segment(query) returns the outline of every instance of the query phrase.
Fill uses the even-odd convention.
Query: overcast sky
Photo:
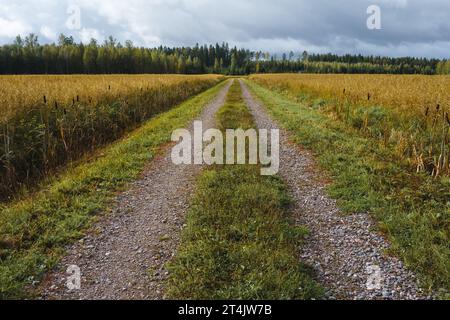
[[[73,36],[78,41],[88,42],[92,37],[102,41],[110,34],[122,42],[130,38],[136,45],[153,47],[158,45],[177,46],[220,42],[225,41],[240,47],[277,53],[293,51],[297,53],[302,51],[319,52],[377,54],[392,56],[403,56],[407,55],[446,58],[450,58],[450,0],[172,0],[0,0],[0,44],[11,43],[17,34],[25,35],[31,32],[38,34],[41,43],[55,42],[59,33]],[[378,5],[381,9],[381,30],[369,30],[367,26],[367,8],[371,5]],[[81,21],[77,20],[79,10]]]

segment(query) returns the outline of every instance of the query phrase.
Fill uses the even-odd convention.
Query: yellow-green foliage
[[[445,75],[446,74],[450,74],[450,60],[443,60],[438,63],[436,68],[437,70],[437,74],[441,74]]]

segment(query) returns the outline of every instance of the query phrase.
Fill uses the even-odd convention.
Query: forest
[[[102,43],[92,39],[88,44],[76,43],[73,37],[61,34],[57,43],[49,44],[40,44],[37,35],[31,34],[25,37],[17,36],[12,44],[0,46],[0,74],[163,74],[199,74],[210,73],[232,75],[242,75],[254,73],[335,73],[358,74],[422,74],[429,75],[450,73],[450,61],[435,59],[408,57],[396,58],[375,56],[320,54],[311,54],[305,51],[284,53],[280,56],[261,51],[253,51],[231,47],[227,43],[189,47],[170,48],[161,46],[156,48],[137,47],[130,40],[122,44],[111,36]]]

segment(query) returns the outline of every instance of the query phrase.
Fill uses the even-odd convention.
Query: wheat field
[[[364,135],[368,135],[378,140],[382,145],[394,147],[398,158],[409,162],[412,170],[419,172],[426,172],[434,176],[450,174],[450,142],[449,135],[450,121],[449,117],[450,107],[450,76],[394,75],[358,75],[336,74],[325,75],[307,74],[268,74],[266,75],[254,75],[249,78],[264,86],[279,91],[306,103],[344,122]],[[323,107],[325,101],[332,102]]]
[[[151,117],[168,109],[194,95],[218,83],[222,77],[214,75],[190,76],[180,75],[104,75],[86,76],[0,76],[0,176],[1,180],[0,189],[1,198],[7,197],[19,188],[33,183],[60,166],[77,159],[87,152],[121,137],[123,133],[137,126]]]

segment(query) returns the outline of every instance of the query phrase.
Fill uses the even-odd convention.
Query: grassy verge
[[[288,209],[290,200],[284,185],[277,177],[260,176],[259,167],[246,165],[234,166],[213,166],[201,176],[193,205],[187,217],[187,226],[183,233],[181,246],[173,262],[169,265],[170,275],[168,282],[168,296],[177,299],[308,299],[320,297],[322,292],[308,274],[305,267],[299,263],[297,249],[305,233],[304,228],[294,227],[290,221]],[[253,127],[253,119],[242,99],[239,83],[235,82],[227,98],[227,102],[218,113],[218,122],[222,129],[238,128],[247,129]]]
[[[96,159],[69,170],[43,190],[39,192],[31,198],[20,202],[1,206],[0,221],[0,299],[24,297],[27,293],[23,291],[25,286],[40,279],[41,274],[53,267],[62,253],[65,245],[81,237],[83,233],[93,220],[96,214],[107,209],[115,193],[125,187],[127,182],[131,181],[137,177],[148,160],[153,158],[159,147],[169,141],[173,130],[185,126],[201,112],[202,108],[214,98],[226,83],[222,83],[209,90],[154,118],[120,141],[99,151]]]
[[[334,181],[329,188],[330,195],[336,198],[341,208],[349,212],[362,211],[371,213],[378,219],[381,228],[393,243],[393,253],[400,255],[407,265],[421,276],[422,284],[425,289],[438,289],[442,295],[448,295],[450,282],[449,272],[450,266],[449,232],[450,228],[450,179],[446,177],[435,179],[426,174],[411,173],[407,163],[400,162],[391,148],[382,147],[376,140],[360,135],[358,131],[339,121],[326,116],[318,110],[311,108],[249,81],[249,86],[254,94],[264,103],[271,115],[293,134],[295,141],[314,151],[321,165],[333,175]]]

